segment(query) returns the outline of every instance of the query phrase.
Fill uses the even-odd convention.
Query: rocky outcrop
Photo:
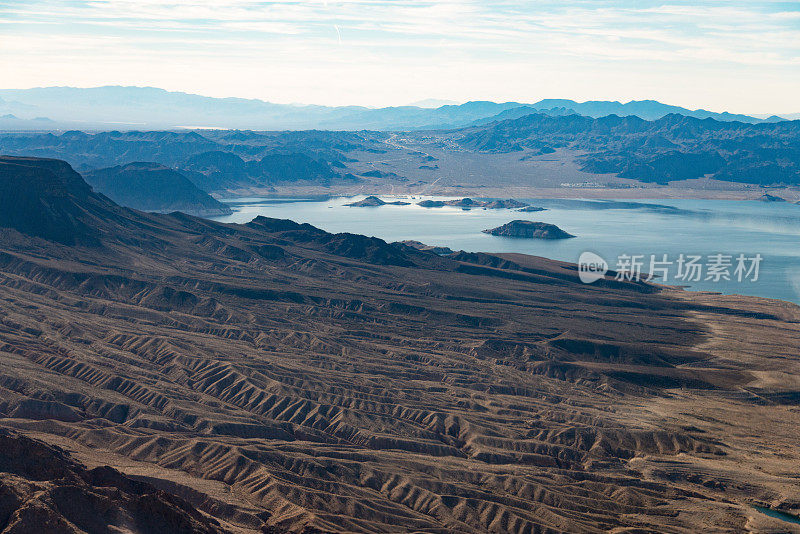
[[[484,203],[482,207],[490,209],[515,209],[524,208],[529,206],[527,203],[518,201],[513,199],[507,199],[505,200],[497,200]]]
[[[786,202],[786,199],[778,196],[772,195],[768,193],[764,193],[764,194],[756,200],[768,203],[779,203]]]
[[[12,228],[24,234],[43,238],[67,245],[97,243],[98,229],[84,221],[87,209],[108,207],[105,202],[92,194],[91,189],[75,171],[63,161],[31,158],[1,157],[0,162],[0,226]]]
[[[149,484],[131,479],[110,467],[100,467],[90,470],[72,459],[62,451],[43,442],[0,429],[0,532],[12,534],[32,533],[36,532],[74,534],[90,532],[116,532],[198,534],[221,534],[226,531],[218,521],[201,513],[181,498],[157,489]]]
[[[442,207],[446,205],[447,205],[444,201],[424,200],[420,202],[417,205],[421,207],[430,208]]]
[[[454,251],[448,247],[444,246],[434,246],[428,245],[419,241],[413,240],[406,240],[399,242],[399,246],[400,245],[422,251],[427,251],[432,252],[438,255],[446,255],[453,254]]]
[[[516,211],[521,212],[528,212],[526,213],[544,211],[547,209],[546,208],[535,206],[526,206],[521,208],[516,210]]]
[[[533,239],[546,239],[550,240],[557,239],[565,239],[575,237],[556,226],[548,223],[519,220],[515,220],[496,228],[483,230],[484,233],[496,236]]]
[[[410,205],[410,203],[401,201],[386,202],[379,198],[375,196],[370,196],[362,200],[351,203],[345,204],[345,206],[354,207],[377,207],[385,205],[396,205],[401,206]]]
[[[421,201],[417,205],[428,208],[449,206],[460,207],[464,209],[478,208],[495,209],[511,209],[524,208],[530,206],[526,203],[512,199],[484,201],[466,198],[450,200],[445,201],[425,200]]]

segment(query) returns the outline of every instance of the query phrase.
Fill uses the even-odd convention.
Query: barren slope
[[[124,209],[73,184],[59,192],[56,215],[67,213],[78,235],[91,223],[92,239],[48,241],[49,233],[8,218],[0,237],[0,425],[63,447],[88,466],[107,465],[183,498],[230,529],[255,532],[264,526],[306,532],[466,532],[649,531],[678,532],[786,529],[792,526],[754,511],[752,504],[798,509],[798,403],[800,388],[798,307],[773,301],[694,294],[608,280],[589,287],[578,283],[573,265],[520,255],[460,254],[451,259],[353,234],[332,235],[308,225],[260,217],[248,225],[224,225],[182,215],[150,215]],[[28,203],[47,213],[53,203]],[[43,164],[30,161],[24,177]],[[26,192],[33,180],[13,182]]]

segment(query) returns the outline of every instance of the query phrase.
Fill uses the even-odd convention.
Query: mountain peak
[[[97,244],[97,230],[83,221],[86,201],[96,200],[91,188],[69,164],[59,160],[2,156],[0,160],[0,226],[9,227],[22,233],[69,245],[78,244]]]

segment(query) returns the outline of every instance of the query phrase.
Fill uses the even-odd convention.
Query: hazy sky
[[[286,1],[269,2],[240,0],[0,0],[0,87],[131,85],[146,85],[213,96],[244,96],[285,103],[396,105],[427,98],[532,102],[544,98],[631,100],[650,98],[688,107],[751,113],[800,112],[800,2],[740,1],[651,2],[647,1],[424,1],[420,0]]]

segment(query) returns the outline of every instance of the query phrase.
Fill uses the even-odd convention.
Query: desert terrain
[[[0,532],[25,532],[25,516],[58,523],[65,532],[93,532],[93,518],[67,513],[58,497],[67,488],[105,503],[109,525],[142,524],[141,499],[161,503],[146,510],[160,521],[168,516],[191,532],[787,532],[799,525],[760,512],[757,507],[799,513],[800,307],[777,301],[691,292],[606,278],[590,286],[578,282],[575,265],[528,256],[457,253],[447,257],[355,234],[330,234],[308,225],[261,217],[245,225],[221,224],[181,214],[157,215],[122,208],[92,191],[66,163],[50,160],[4,158],[0,165],[0,427],[14,451],[0,479],[0,506]],[[44,472],[22,468],[45,456],[56,466]]]
[[[378,171],[386,176],[368,176],[357,183],[341,183],[321,185],[305,183],[284,183],[261,187],[234,188],[216,193],[219,198],[262,196],[294,198],[298,197],[378,195],[496,198],[677,199],[688,198],[734,200],[757,200],[766,189],[757,185],[726,182],[707,177],[664,184],[645,183],[634,179],[618,177],[615,173],[600,174],[582,171],[576,159],[582,154],[578,151],[564,150],[544,155],[521,153],[489,153],[434,147],[427,143],[405,141],[402,146],[388,144],[381,154],[355,151],[347,155],[356,161],[348,163],[348,171],[358,175]],[[792,201],[800,201],[800,190],[795,186],[777,186],[768,188],[770,193]],[[435,168],[431,166],[426,157],[436,157]]]
[[[206,216],[225,208],[213,200],[247,197],[296,197],[382,195],[470,197],[479,198],[591,198],[626,199],[693,198],[755,200],[767,193],[788,202],[800,201],[800,121],[749,123],[698,118],[672,114],[653,120],[613,115],[597,118],[575,115],[552,116],[534,113],[453,129],[398,131],[251,131],[229,130],[16,132],[0,134],[0,154],[48,157],[66,160],[102,193],[130,208],[164,212],[178,210]],[[140,186],[127,189],[134,178]]]

